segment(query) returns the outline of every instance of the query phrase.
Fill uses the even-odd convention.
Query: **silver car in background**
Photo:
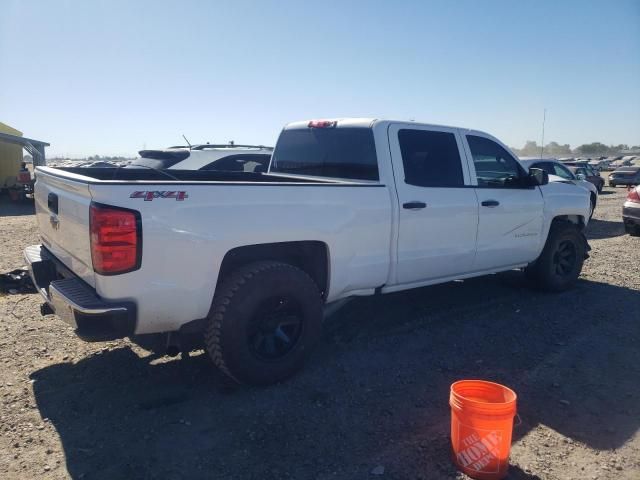
[[[568,167],[556,159],[550,158],[541,158],[523,157],[519,159],[526,170],[530,168],[538,168],[543,170],[549,174],[560,178],[566,182],[570,182],[581,187],[590,192],[591,209],[590,216],[592,216],[597,204],[598,190],[596,186],[592,183],[583,178],[578,178],[570,171]],[[554,181],[551,177],[549,181]]]

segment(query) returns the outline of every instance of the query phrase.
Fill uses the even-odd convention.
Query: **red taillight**
[[[308,127],[311,128],[332,128],[337,126],[337,121],[321,120],[313,120],[308,123]]]
[[[639,190],[638,188],[634,188],[629,191],[627,198],[627,202],[628,201],[635,203],[640,203],[640,197]]]
[[[139,268],[141,257],[141,237],[139,213],[131,210],[114,207],[99,205],[92,203],[90,207],[90,231],[91,249],[93,268],[96,273],[104,275],[110,275],[128,272]]]

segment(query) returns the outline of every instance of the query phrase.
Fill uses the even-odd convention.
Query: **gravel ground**
[[[0,477],[4,479],[52,478],[115,479],[119,478],[312,479],[417,479],[466,478],[451,466],[448,443],[449,423],[448,390],[453,380],[480,377],[510,385],[519,395],[519,413],[523,423],[515,428],[509,479],[639,479],[640,470],[640,240],[624,234],[620,216],[625,189],[606,189],[587,233],[593,250],[575,290],[552,296],[527,289],[520,274],[516,272],[382,296],[354,300],[327,321],[323,340],[304,371],[284,384],[266,388],[228,388],[201,351],[184,360],[158,356],[126,340],[97,344],[83,343],[54,316],[40,317],[38,295],[0,295],[0,399]],[[0,203],[0,272],[22,266],[21,248],[38,241],[34,218],[27,206],[20,208]]]

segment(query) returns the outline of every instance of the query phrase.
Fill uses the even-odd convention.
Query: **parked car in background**
[[[604,171],[610,162],[611,161],[605,158],[600,158],[602,159],[593,160],[588,163],[592,168],[598,171]]]
[[[582,165],[579,164],[575,165],[567,165],[567,168],[575,175],[576,179],[581,180],[586,180],[591,183],[596,187],[598,193],[601,193],[605,183],[604,179],[600,176],[599,172],[595,171],[588,165]]]
[[[258,173],[267,171],[273,148],[260,145],[208,144],[202,144],[189,147],[178,146],[160,150],[143,150],[139,152],[140,157],[129,164],[126,168],[147,168],[165,170],[200,170],[246,172],[253,172]]]
[[[626,232],[633,236],[640,236],[640,186],[637,186],[630,190],[623,206],[623,214],[622,212],[624,226]]]
[[[622,156],[612,156],[614,157],[609,157],[607,158],[607,162],[602,170],[607,171],[611,171],[616,169],[613,165],[613,163],[619,160],[621,160]]]
[[[588,191],[590,195],[591,209],[591,216],[592,216],[597,204],[598,191],[597,187],[586,179],[578,179],[574,173],[564,164],[554,159],[544,159],[538,158],[524,157],[519,159],[525,169],[532,168],[540,168],[549,174],[561,179],[561,181],[574,183]],[[549,181],[555,181],[551,176]]]
[[[572,162],[563,162],[563,165],[569,167],[580,167],[586,169],[587,169],[590,174],[593,173],[598,174],[597,170],[593,168],[591,164],[589,162],[579,161],[574,161]]]
[[[611,163],[610,165],[614,170],[621,167],[630,166],[632,162],[636,157],[634,156],[625,156]]]
[[[630,166],[628,167],[622,167],[617,169],[611,173],[608,177],[609,186],[614,187],[621,185],[627,186],[638,185],[640,184],[640,166]]]

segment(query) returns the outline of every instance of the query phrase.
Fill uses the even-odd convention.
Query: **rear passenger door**
[[[480,207],[479,212],[477,251],[474,266],[474,271],[482,271],[526,263],[534,260],[539,250],[542,231],[544,202],[539,187],[528,186],[526,180],[528,174],[516,159],[502,146],[491,138],[478,132],[464,134],[464,141],[471,174]]]
[[[420,126],[409,124],[392,124],[388,131],[397,194],[399,201],[399,214],[397,248],[396,284],[409,284],[458,275],[470,271],[474,261],[478,215],[478,203],[473,189],[466,185],[470,180],[468,166],[463,161],[462,146],[457,129]]]

